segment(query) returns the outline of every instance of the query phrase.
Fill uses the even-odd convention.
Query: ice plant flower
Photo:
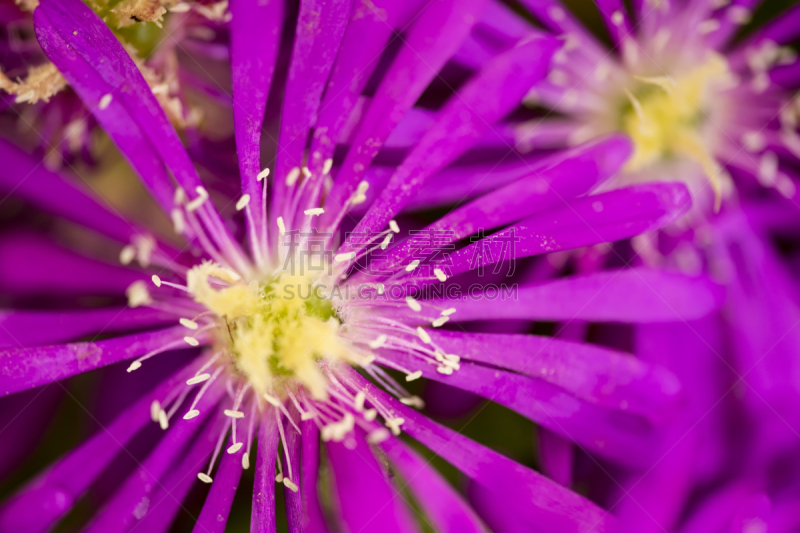
[[[522,2],[548,34],[561,36],[564,43],[546,80],[533,88],[527,102],[557,112],[514,128],[518,148],[533,151],[568,146],[612,132],[625,133],[634,143],[633,154],[619,174],[606,182],[603,190],[650,181],[682,181],[689,185],[696,207],[691,216],[665,231],[634,238],[635,262],[682,272],[706,272],[727,285],[728,301],[719,319],[666,326],[639,326],[633,334],[633,350],[643,360],[664,365],[674,372],[684,385],[687,406],[657,460],[645,469],[614,476],[603,501],[618,512],[627,531],[718,531],[736,529],[791,531],[798,525],[792,514],[798,486],[795,463],[797,426],[795,408],[800,392],[796,379],[796,289],[781,254],[786,236],[796,233],[795,198],[798,156],[798,62],[792,45],[800,35],[800,11],[796,6],[740,39],[734,39],[759,2],[748,1],[692,2],[634,1],[631,12],[623,2],[600,0],[595,2],[613,45],[609,51],[559,2]],[[461,63],[477,65],[528,30],[525,20],[498,6],[463,49],[481,54],[460,52]],[[555,476],[571,454],[569,444],[545,435],[543,441],[544,469]],[[568,485],[573,481],[568,460],[561,480]],[[780,249],[773,241],[775,229],[782,234]]]
[[[628,466],[646,462],[679,396],[680,385],[671,373],[614,349],[540,336],[466,332],[461,326],[474,321],[521,319],[647,323],[706,316],[720,305],[720,290],[708,280],[642,268],[608,271],[520,285],[516,299],[497,300],[487,288],[470,291],[468,299],[424,288],[466,288],[480,269],[523,258],[623,239],[663,226],[686,212],[691,202],[684,184],[644,184],[586,196],[616,172],[630,154],[630,142],[614,136],[534,161],[522,160],[505,184],[459,207],[424,229],[447,232],[451,242],[481,235],[453,254],[446,268],[420,258],[397,220],[424,184],[438,192],[460,168],[454,161],[495,133],[492,126],[513,111],[530,86],[545,77],[558,42],[531,34],[475,71],[413,135],[414,106],[469,33],[486,6],[483,1],[441,0],[424,6],[386,1],[367,4],[301,2],[281,104],[281,125],[274,164],[261,168],[261,129],[286,19],[283,2],[234,2],[231,7],[231,61],[236,142],[242,186],[223,219],[151,89],[127,53],[95,13],[79,0],[52,0],[39,5],[33,16],[40,45],[130,162],[187,243],[187,252],[176,251],[152,233],[112,214],[64,178],[41,168],[15,148],[1,144],[5,161],[28,179],[16,183],[16,194],[120,242],[122,268],[64,254],[35,239],[6,242],[5,248],[57,259],[73,290],[126,290],[129,309],[90,309],[73,313],[10,311],[3,316],[0,391],[7,395],[122,361],[121,372],[147,374],[164,352],[194,350],[192,360],[124,410],[112,423],[23,487],[0,507],[0,529],[46,531],[71,509],[125,445],[150,421],[166,431],[144,461],[114,489],[85,529],[166,531],[194,482],[211,484],[196,530],[223,531],[243,469],[256,468],[251,531],[275,530],[275,482],[282,484],[292,529],[324,530],[326,523],[351,529],[417,530],[400,488],[408,489],[435,531],[482,531],[486,527],[458,493],[398,435],[405,433],[446,460],[512,511],[506,520],[520,530],[609,531],[615,518],[582,496],[426,418],[403,385],[425,376],[477,393],[509,407],[603,458]],[[378,193],[367,178],[391,135],[406,136],[408,148]],[[317,478],[324,448],[337,496],[333,512],[318,499]],[[378,60],[396,29],[405,35],[384,63]],[[90,342],[73,341],[107,329],[128,334]],[[372,74],[380,75],[371,97],[362,96]],[[394,480],[384,474],[384,459],[399,476]],[[350,218],[365,203],[363,217]]]
[[[522,2],[549,33],[562,37],[565,46],[554,56],[554,66],[546,80],[534,86],[525,101],[555,111],[558,115],[520,125],[515,136],[520,149],[574,145],[610,132],[623,132],[634,141],[634,153],[622,172],[607,187],[646,181],[680,180],[688,184],[700,211],[719,210],[722,200],[736,194],[736,188],[768,187],[790,198],[794,196],[796,176],[789,161],[800,156],[800,136],[797,132],[800,101],[794,96],[798,70],[797,55],[789,45],[797,36],[797,7],[738,42],[732,41],[737,31],[750,20],[755,1],[694,2],[687,4],[647,0],[636,4],[632,14],[617,0],[596,2],[614,49],[610,51],[557,1]],[[483,22],[512,40],[525,25],[498,23],[503,17]]]

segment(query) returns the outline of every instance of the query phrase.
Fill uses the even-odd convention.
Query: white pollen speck
[[[257,174],[257,181],[260,181],[264,179],[269,176],[271,170],[267,167]]]
[[[325,175],[329,174],[332,168],[333,164],[333,158],[329,158],[324,161],[322,171],[323,175]]]
[[[209,476],[206,474],[201,472],[197,474],[198,479],[203,482],[208,484],[212,483],[213,479]]]
[[[207,381],[212,376],[208,373],[202,373],[204,374],[197,375],[187,380],[186,384],[189,385],[193,385],[201,383]]]
[[[385,290],[385,288],[384,284],[380,283],[378,283],[377,286],[377,293],[380,295],[384,294]]]
[[[434,274],[437,279],[441,282],[442,282],[446,281],[447,277],[445,273],[441,269],[437,268],[434,269]]]
[[[392,239],[392,234],[387,234],[384,238],[380,245],[381,250],[386,250]]]
[[[130,264],[134,258],[136,254],[136,249],[132,245],[128,245],[123,247],[120,253],[119,258],[121,264],[126,265]]]
[[[153,275],[151,279],[153,283],[156,287],[160,287],[161,285],[161,280],[159,276],[155,275]]]
[[[390,220],[389,223],[390,230],[395,233],[399,233],[400,231],[399,227],[396,221],[394,220]]]
[[[178,320],[180,324],[189,329],[194,330],[198,329],[198,324],[194,321],[186,318],[182,318]]]
[[[142,364],[140,361],[133,361],[127,369],[127,373],[128,371],[129,373],[138,369],[141,368]]]
[[[197,346],[199,345],[199,341],[193,337],[186,336],[183,340],[188,344],[191,346]]]
[[[417,312],[421,311],[422,308],[418,301],[411,296],[406,296],[406,302],[409,307],[414,311]]]
[[[312,174],[311,173],[309,169],[305,166],[302,167],[302,171],[303,175],[307,178],[310,178]]]
[[[449,316],[441,316],[436,319],[432,322],[432,326],[436,328],[440,327],[445,324],[449,320]]]
[[[160,426],[162,430],[167,430],[169,426],[168,421],[168,419],[166,413],[162,408],[159,412],[158,417],[158,421]]]
[[[426,344],[431,344],[432,340],[428,333],[421,327],[417,327],[417,333],[420,339]]]
[[[370,342],[369,343],[369,347],[373,349],[377,349],[383,346],[387,340],[387,336],[385,334],[381,334],[374,340]]]
[[[618,10],[612,14],[611,19],[613,23],[617,26],[621,26],[623,24],[624,20],[624,16],[622,12]]]
[[[355,252],[348,252],[350,253],[346,253],[336,254],[334,258],[334,262],[337,263],[346,262],[351,260],[355,258],[356,254]]]
[[[227,449],[227,453],[232,454],[236,453],[238,451],[242,448],[243,444],[244,443],[239,442],[234,444]]]
[[[248,194],[244,194],[237,202],[235,207],[237,211],[241,211],[242,210],[249,204],[250,200],[250,195]]]
[[[410,272],[417,268],[419,266],[420,262],[419,260],[413,260],[410,264],[405,267],[405,272]]]
[[[277,219],[277,224],[281,236],[285,235],[286,231],[284,223],[283,218],[279,216]]]
[[[319,207],[321,208],[313,208],[304,210],[304,214],[310,216],[318,216],[324,213],[324,208]]]
[[[183,417],[183,419],[188,420],[192,419],[198,416],[200,413],[198,410],[194,409],[186,413]]]
[[[441,315],[444,316],[449,316],[455,313],[456,312],[456,308],[450,308],[441,312]]]
[[[154,422],[158,422],[159,413],[162,411],[161,406],[159,400],[154,400],[151,404],[150,408],[151,420]]]
[[[372,408],[371,409],[367,409],[364,413],[364,419],[370,422],[375,420],[377,416],[377,410],[376,410]]]
[[[286,177],[285,181],[286,185],[291,187],[296,183],[299,178],[301,172],[298,167],[293,167],[289,172]]]
[[[240,419],[245,417],[244,413],[240,411],[230,410],[227,409],[223,411],[225,415],[231,418],[233,418]]]
[[[242,457],[242,467],[244,470],[248,470],[250,466],[249,455],[250,454],[244,453]]]
[[[417,370],[417,371],[411,373],[405,376],[407,377],[405,378],[407,382],[413,381],[420,378],[422,376],[422,372],[421,370]]]
[[[299,487],[293,482],[289,479],[288,478],[284,478],[283,480],[283,484],[293,492],[298,492]]]
[[[99,110],[105,110],[109,106],[112,101],[113,96],[109,93],[110,94],[105,94],[100,100],[98,106]]]
[[[281,404],[281,402],[278,398],[267,393],[263,394],[264,399],[272,405],[278,408]]]

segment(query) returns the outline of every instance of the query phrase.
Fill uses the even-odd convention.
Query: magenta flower
[[[569,489],[426,418],[403,384],[424,377],[480,394],[514,410],[598,456],[628,467],[647,464],[676,408],[681,386],[670,372],[608,348],[536,335],[467,332],[471,321],[535,320],[649,323],[707,316],[721,304],[719,287],[707,280],[638,267],[518,285],[512,298],[499,299],[478,282],[483,271],[529,257],[625,239],[673,221],[690,209],[690,197],[684,184],[644,184],[586,196],[618,171],[632,150],[629,141],[613,136],[544,158],[524,159],[506,170],[505,181],[419,231],[448,237],[433,250],[479,235],[449,255],[446,264],[425,256],[397,220],[421,190],[438,200],[465,190],[477,166],[459,158],[497,136],[496,125],[513,111],[530,87],[544,78],[558,41],[530,34],[483,64],[434,112],[413,107],[468,36],[485,3],[442,0],[424,7],[386,1],[370,5],[301,3],[280,107],[281,121],[275,162],[263,170],[260,155],[263,120],[283,40],[284,8],[282,2],[234,2],[231,7],[231,69],[241,192],[218,211],[180,140],[134,63],[102,21],[79,0],[52,0],[39,5],[33,16],[40,45],[123,153],[188,245],[179,252],[153,233],[111,213],[65,178],[44,170],[8,143],[1,146],[8,169],[1,182],[29,201],[119,242],[122,268],[70,255],[36,239],[6,239],[6,257],[35,257],[35,261],[8,262],[4,277],[11,291],[23,291],[57,266],[61,279],[49,282],[65,292],[127,294],[129,308],[5,312],[3,317],[0,389],[6,396],[105,366],[163,379],[102,430],[35,478],[0,507],[1,530],[46,531],[68,512],[123,449],[150,421],[166,432],[139,467],[114,488],[85,529],[166,531],[195,482],[211,483],[196,530],[223,531],[243,469],[256,468],[251,531],[275,530],[275,481],[282,483],[291,530],[417,530],[400,488],[408,489],[436,531],[483,531],[486,526],[456,490],[398,435],[405,433],[450,463],[506,509],[505,520],[519,530],[600,531],[613,529],[614,516]],[[316,494],[322,442],[332,470],[336,511],[326,514]],[[189,362],[163,377],[157,361],[166,352],[184,353]],[[378,165],[382,148],[405,146],[398,165]],[[115,333],[106,340],[72,341],[103,332]],[[404,36],[393,48],[386,45],[398,29]],[[384,475],[384,459],[399,477]]]

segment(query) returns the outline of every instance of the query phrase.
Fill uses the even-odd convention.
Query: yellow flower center
[[[708,109],[718,91],[730,87],[731,77],[727,63],[721,56],[714,54],[702,64],[679,77],[635,77],[641,84],[634,93],[626,89],[626,94],[630,103],[623,111],[621,119],[621,129],[631,137],[635,147],[634,153],[625,170],[636,171],[661,160],[673,157],[686,157],[700,164],[714,188],[718,209],[721,192],[720,166],[714,158],[708,137],[704,131],[707,120]]]
[[[286,390],[301,385],[316,399],[326,399],[327,380],[320,367],[320,361],[351,360],[354,356],[337,333],[340,325],[336,317],[330,300],[323,295],[312,277],[283,271],[263,281],[244,281],[234,272],[210,262],[205,262],[189,270],[187,277],[187,285],[197,301],[215,313],[221,322],[218,332],[218,341],[222,348],[230,353],[238,370],[246,377],[255,391],[262,397],[283,397]]]

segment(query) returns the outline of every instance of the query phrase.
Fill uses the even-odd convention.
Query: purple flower
[[[414,234],[446,235],[445,241],[424,246],[432,251],[479,235],[449,255],[446,264],[422,256],[400,217],[420,191],[439,199],[466,194],[478,166],[458,159],[497,136],[497,128],[531,87],[546,76],[556,40],[529,34],[481,66],[434,111],[413,107],[464,42],[486,6],[481,1],[441,0],[424,7],[387,1],[367,4],[301,2],[280,107],[281,120],[275,162],[262,170],[260,150],[264,115],[280,55],[285,17],[283,2],[234,2],[231,7],[231,67],[241,194],[222,203],[222,217],[177,135],[133,61],[95,13],[78,0],[52,0],[39,5],[33,16],[40,45],[136,170],[188,246],[180,252],[153,233],[109,212],[67,179],[41,168],[13,146],[2,144],[3,158],[15,172],[0,181],[31,202],[119,242],[121,268],[71,255],[37,239],[5,239],[6,257],[35,257],[23,265],[10,260],[2,277],[11,291],[34,287],[57,266],[61,279],[48,282],[59,290],[76,293],[127,293],[128,307],[64,311],[10,311],[3,315],[0,390],[9,395],[122,361],[130,373],[158,372],[161,353],[190,351],[190,361],[130,405],[108,426],[43,472],[0,507],[0,529],[46,530],[67,513],[130,440],[150,421],[166,432],[137,470],[119,483],[86,528],[91,531],[167,529],[196,479],[211,485],[196,529],[223,531],[243,469],[256,468],[251,531],[272,531],[275,526],[274,480],[282,483],[292,530],[323,530],[330,519],[352,529],[414,530],[413,518],[396,485],[409,490],[436,531],[482,531],[485,526],[461,496],[398,435],[405,433],[459,469],[478,490],[503,503],[504,522],[520,530],[565,531],[611,530],[615,519],[597,505],[549,479],[424,417],[420,399],[406,392],[403,384],[424,377],[480,394],[514,410],[598,456],[628,467],[647,464],[676,408],[681,386],[672,373],[606,347],[535,335],[467,332],[470,321],[532,320],[655,323],[706,316],[720,305],[720,288],[706,279],[635,267],[521,283],[510,298],[494,298],[486,285],[475,287],[483,270],[539,255],[620,240],[660,227],[687,212],[691,202],[684,184],[644,184],[586,196],[620,169],[632,149],[628,141],[615,135],[566,151],[509,165],[504,181]],[[325,516],[316,489],[322,440],[331,467],[337,500],[335,516]],[[404,146],[399,164],[377,164],[389,146]],[[69,342],[110,329],[118,334],[105,340]],[[384,475],[384,457],[403,482]],[[396,30],[404,37],[388,47]]]

